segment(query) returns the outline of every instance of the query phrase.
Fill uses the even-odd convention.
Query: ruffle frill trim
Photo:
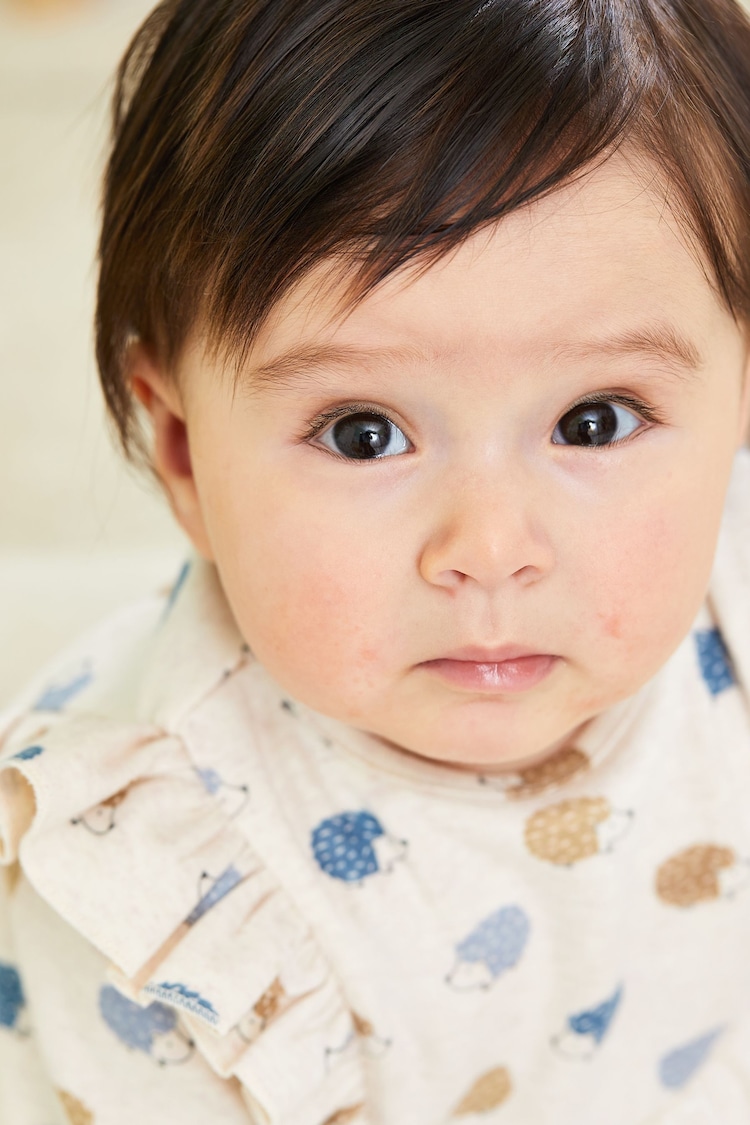
[[[181,739],[150,723],[128,724],[96,716],[34,716],[18,724],[0,759],[0,862],[6,865],[19,861],[28,880],[53,908],[111,961],[110,980],[123,995],[145,1009],[156,1002],[175,1010],[185,1031],[220,1078],[238,1078],[254,1119],[267,1125],[330,1125],[364,1120],[364,1072],[354,1022],[331,971],[303,916],[200,780]]]

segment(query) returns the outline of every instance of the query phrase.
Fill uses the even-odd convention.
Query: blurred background
[[[133,32],[155,4],[152,0],[0,0],[0,709],[33,672],[78,633],[127,600],[171,582],[188,547],[159,494],[124,465],[107,432],[93,355],[92,330],[99,179],[106,148],[112,74]]]

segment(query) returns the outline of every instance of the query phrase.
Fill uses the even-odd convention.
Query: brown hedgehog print
[[[505,1067],[497,1067],[480,1076],[453,1112],[453,1116],[457,1117],[477,1113],[483,1113],[495,1109],[506,1101],[512,1091],[512,1085],[509,1073]]]
[[[718,899],[722,893],[720,872],[734,867],[737,862],[737,855],[732,849],[712,844],[696,844],[676,854],[660,865],[656,873],[655,884],[657,896],[664,902],[670,905],[685,907]]]
[[[527,819],[525,827],[525,841],[530,852],[539,858],[558,865],[569,866],[581,860],[611,849],[613,844],[630,824],[632,814],[612,809],[607,799],[602,797],[582,797],[563,801],[537,811]]]
[[[519,781],[508,787],[505,791],[509,799],[517,800],[533,796],[554,785],[560,785],[568,781],[578,774],[589,768],[590,760],[583,751],[568,746],[542,762],[518,771]]]
[[[253,1010],[258,1017],[263,1021],[264,1025],[270,1021],[279,1012],[283,998],[285,997],[285,991],[278,976],[256,1003]]]
[[[59,1089],[56,1092],[71,1125],[94,1125],[94,1116],[79,1100],[65,1090]]]
[[[101,802],[101,807],[110,808],[115,809],[124,801],[128,794],[127,789],[123,789],[114,794],[110,797]]]
[[[359,1114],[364,1110],[364,1103],[358,1103],[360,1104],[339,1110],[324,1120],[323,1125],[346,1125],[346,1123],[354,1121]]]
[[[377,1035],[373,1023],[353,1010],[350,1010],[355,1032],[363,1041],[363,1046],[367,1055],[374,1057],[382,1054],[391,1044],[392,1040]]]
[[[277,977],[258,1000],[250,1011],[235,1025],[235,1029],[242,1040],[251,1044],[260,1034],[271,1020],[277,1016],[284,1007],[287,996],[282,983]]]
[[[374,1029],[372,1023],[368,1020],[352,1010],[351,1014],[356,1034],[362,1037],[368,1037],[374,1033]]]

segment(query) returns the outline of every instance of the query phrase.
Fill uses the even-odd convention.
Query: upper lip
[[[488,648],[469,646],[457,649],[443,655],[436,659],[443,659],[482,663],[499,663],[530,656],[547,655],[536,649],[511,645]]]

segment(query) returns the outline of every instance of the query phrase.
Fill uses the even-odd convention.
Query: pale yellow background
[[[153,5],[150,0],[82,0],[65,14],[25,15],[20,2],[0,1],[0,707],[29,674],[76,633],[125,600],[170,580],[186,548],[163,501],[126,470],[107,436],[93,358],[92,321],[99,171],[106,143],[106,124],[112,72],[134,29]]]

